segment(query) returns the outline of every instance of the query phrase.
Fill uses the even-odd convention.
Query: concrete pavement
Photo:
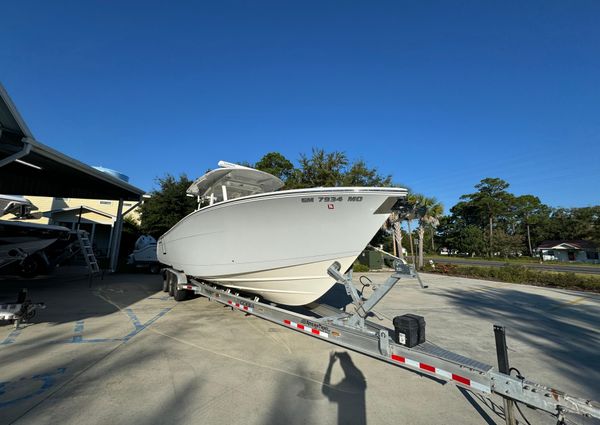
[[[29,282],[31,298],[49,304],[32,323],[17,333],[9,326],[0,326],[0,424],[115,424],[198,424],[301,424],[455,424],[503,423],[499,412],[500,398],[488,400],[414,373],[335,346],[201,298],[177,303],[160,291],[161,281],[159,276],[137,274],[111,276],[88,287],[85,280]],[[431,287],[422,291],[414,280],[401,281],[377,308],[386,321],[396,315],[412,312],[426,316],[428,340],[446,348],[490,364],[496,363],[492,324],[500,322],[507,325],[510,362],[529,378],[579,396],[600,400],[599,346],[600,297],[592,294],[432,275],[422,276]],[[531,423],[554,423],[551,417],[523,409]],[[1,282],[0,295],[9,298],[20,282]],[[375,282],[385,280],[386,274],[367,274]],[[332,360],[331,352],[341,353]]]

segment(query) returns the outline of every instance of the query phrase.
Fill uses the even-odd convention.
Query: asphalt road
[[[569,272],[591,274],[600,274],[600,267],[594,266],[579,266],[555,264],[518,263],[511,263],[509,264],[520,265],[530,268],[555,272]],[[426,258],[427,261],[432,260],[437,263],[443,263],[467,265],[473,265],[497,267],[504,267],[506,263],[498,261],[493,261],[474,259],[470,259],[451,257],[440,259],[439,257],[433,258]]]

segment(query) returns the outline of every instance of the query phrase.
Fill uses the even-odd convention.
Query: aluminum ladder
[[[100,269],[96,258],[90,241],[88,237],[88,232],[80,230],[77,232],[77,236],[81,250],[83,256],[90,274],[90,278],[94,275],[100,273]]]

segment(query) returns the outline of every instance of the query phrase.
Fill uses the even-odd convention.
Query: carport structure
[[[130,184],[74,159],[43,144],[36,140],[18,111],[4,87],[0,83],[0,194],[97,199],[110,199],[119,201],[116,221],[110,246],[110,270],[115,271],[122,229],[124,200],[140,202],[144,191]]]

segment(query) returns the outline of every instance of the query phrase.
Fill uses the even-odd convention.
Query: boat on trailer
[[[12,263],[19,262],[29,259],[29,264],[34,261],[34,254],[43,250],[58,240],[64,240],[68,239],[70,230],[64,227],[60,226],[32,223],[25,221],[20,221],[4,219],[0,219],[0,267],[6,266]],[[30,201],[21,196],[6,195],[2,194],[0,197],[0,217],[10,214],[14,214],[18,218],[29,218],[31,211],[38,209]]]
[[[279,178],[262,171],[221,161],[218,168],[209,172],[194,182],[187,193],[198,198],[199,207],[158,239],[157,255],[160,262],[193,277],[245,292],[256,294],[276,303],[288,305],[305,305],[318,299],[336,283],[327,273],[327,267],[337,261],[343,270],[348,270],[382,225],[397,204],[406,197],[407,190],[402,188],[341,187],[280,190],[284,184]]]

